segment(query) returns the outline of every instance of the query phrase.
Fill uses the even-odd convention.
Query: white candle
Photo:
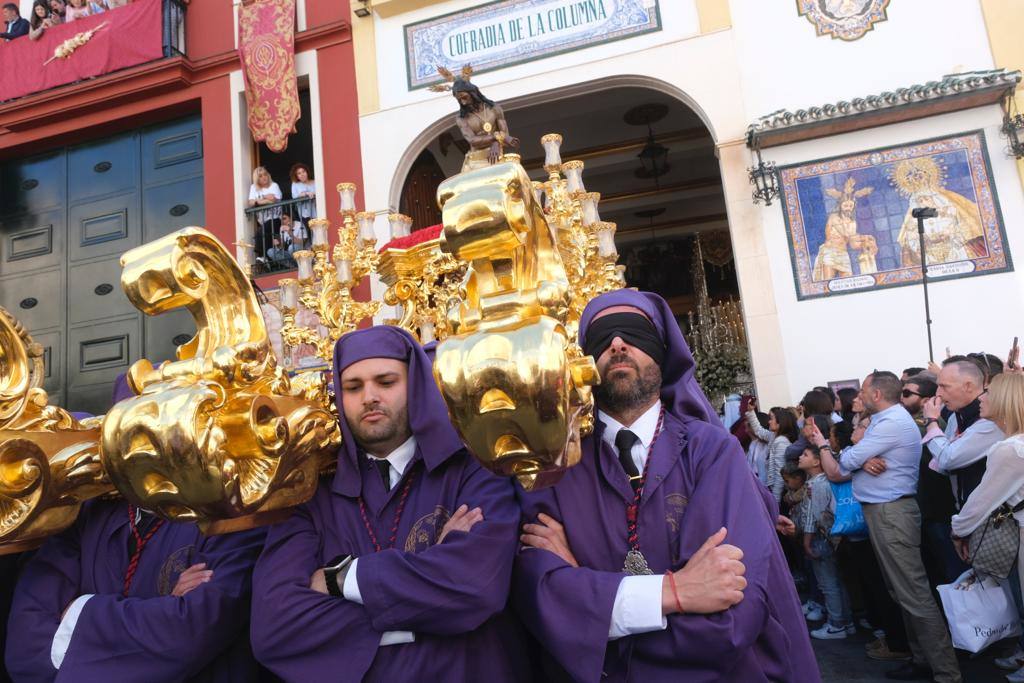
[[[319,246],[327,247],[328,243],[328,232],[329,224],[327,220],[323,219],[314,219],[310,221],[310,227],[312,235],[312,244],[314,247]]]
[[[411,217],[398,213],[393,213],[388,216],[390,229],[391,239],[399,239],[410,235],[413,221]]]
[[[294,252],[293,256],[297,263],[298,267],[298,280],[305,283],[313,280],[313,271],[312,264],[313,252],[308,250],[301,250]]]
[[[584,162],[580,160],[574,160],[562,163],[562,171],[566,177],[567,183],[567,190],[570,195],[585,192],[585,188],[583,184],[582,175],[584,167]]]
[[[373,244],[376,240],[376,236],[374,228],[375,216],[374,212],[364,211],[356,214],[356,218],[358,226],[358,236],[361,240],[363,244]]]
[[[600,221],[594,225],[594,231],[597,237],[598,243],[598,254],[603,258],[610,258],[617,255],[614,239],[614,234],[617,227],[615,223]]]
[[[337,188],[340,198],[340,211],[344,212],[355,211],[355,202],[356,184],[346,182],[337,184]]]
[[[562,143],[562,136],[556,133],[545,135],[540,139],[545,152],[544,168],[550,173],[559,170],[561,165],[560,146]]]
[[[583,217],[583,226],[589,226],[601,220],[599,215],[598,206],[601,194],[597,192],[587,192],[582,199]]]
[[[337,259],[335,262],[336,274],[336,278],[339,283],[346,286],[351,284],[353,280],[352,260],[348,259]]]
[[[293,310],[297,307],[298,295],[298,283],[295,279],[289,278],[284,278],[279,281],[280,291],[280,301],[282,308],[286,309]]]

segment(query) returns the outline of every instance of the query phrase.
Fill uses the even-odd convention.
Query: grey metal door
[[[183,310],[153,319],[142,315],[129,303],[120,286],[120,255],[129,249],[184,226],[204,224],[201,119],[194,116],[2,164],[0,172],[0,304],[15,314],[45,348],[47,364],[46,388],[54,402],[74,410],[100,414],[109,409],[112,381],[135,361],[145,356],[155,363],[173,358],[174,347],[195,332],[191,319]]]

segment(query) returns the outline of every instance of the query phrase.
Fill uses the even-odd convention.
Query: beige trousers
[[[902,610],[909,643],[916,664],[927,664],[931,667],[935,681],[942,683],[961,683],[961,675],[945,619],[931,594],[920,551],[921,517],[918,505],[914,498],[904,498],[889,503],[861,504],[870,534],[870,539],[890,592]]]

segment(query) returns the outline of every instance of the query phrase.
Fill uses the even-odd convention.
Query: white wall
[[[922,285],[913,285],[797,302],[782,205],[775,203],[762,209],[764,236],[777,308],[782,326],[782,343],[793,401],[813,386],[832,380],[861,378],[876,368],[899,372],[906,366],[925,366],[928,360]],[[1024,254],[1018,249],[1024,242],[1024,194],[1014,161],[1005,154],[1006,140],[1000,135],[1001,111],[997,104],[965,111],[766,150],[765,156],[781,165],[818,159],[979,129],[984,129],[996,189],[1005,225],[1007,248],[1019,268],[1024,266]],[[936,360],[942,360],[947,345],[954,354],[982,350],[1004,357],[1015,335],[1024,336],[1024,285],[1019,271],[929,283]]]
[[[804,17],[798,15],[795,1],[730,0],[737,58],[742,71],[743,97],[748,111],[757,117],[783,108],[793,110],[863,96],[938,79],[955,71],[994,68],[979,0],[898,0],[889,4],[887,19],[856,41],[845,41],[816,35],[815,27]]]

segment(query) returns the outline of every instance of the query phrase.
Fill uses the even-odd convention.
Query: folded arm
[[[311,672],[350,671],[353,679],[358,680],[369,670],[383,634],[372,626],[368,611],[360,604],[316,591],[310,587],[310,578],[319,567],[320,536],[308,506],[299,506],[287,521],[272,527],[253,574],[253,596],[251,618],[251,639],[254,655],[258,661],[279,676],[287,680],[308,680]]]
[[[456,503],[482,509],[483,519],[467,531],[451,531],[442,542],[416,553],[393,549],[361,557],[356,568],[358,590],[373,627],[381,631],[411,631],[451,636],[473,630],[503,609],[507,600],[509,583],[517,542],[519,511],[510,481],[506,478],[496,477],[472,460],[467,466]]]
[[[249,605],[251,571],[264,539],[263,529],[207,538],[202,543],[199,557],[213,573],[211,579],[182,596],[171,595],[149,598],[124,597],[120,594],[95,594],[84,604],[61,667],[61,677],[71,681],[107,676],[113,678],[125,667],[143,667],[156,678],[170,680],[187,678],[196,674],[233,643],[242,633]]]

